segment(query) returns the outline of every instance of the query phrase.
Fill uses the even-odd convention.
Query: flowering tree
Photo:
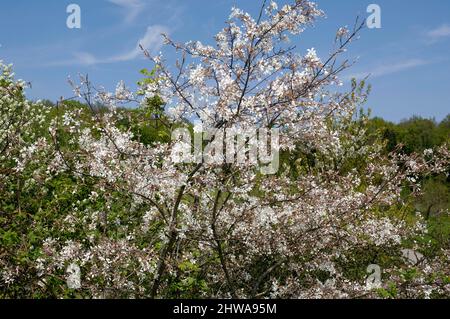
[[[30,207],[39,200],[39,187],[47,177],[47,167],[48,161],[52,156],[52,149],[49,142],[45,137],[45,123],[51,110],[40,103],[33,103],[25,99],[24,92],[27,85],[23,80],[15,81],[11,65],[4,65],[0,60],[0,194],[0,271],[1,281],[0,288],[2,292],[7,291],[6,287],[13,283],[27,286],[32,273],[27,273],[34,266],[25,261],[28,247],[21,242],[20,233],[32,225],[27,217],[30,213]],[[30,202],[30,193],[35,198]]]
[[[279,8],[275,2],[264,3],[256,20],[241,10],[234,8],[225,28],[216,35],[214,47],[195,42],[179,44],[166,37],[166,43],[180,52],[180,58],[172,68],[161,58],[143,52],[156,66],[135,94],[120,82],[114,94],[94,89],[86,77],[78,85],[73,84],[76,94],[84,99],[93,113],[88,117],[84,108],[68,108],[50,124],[50,132],[54,147],[54,158],[48,169],[54,177],[71,172],[77,180],[76,192],[83,185],[85,199],[74,203],[53,235],[44,240],[36,266],[40,279],[63,274],[67,266],[74,263],[81,267],[82,290],[88,296],[113,297],[221,297],[340,298],[370,296],[376,292],[366,285],[366,267],[377,262],[384,271],[379,293],[390,294],[394,283],[400,297],[449,293],[449,285],[437,278],[448,278],[448,251],[439,251],[412,266],[401,258],[403,248],[420,249],[418,240],[426,228],[422,218],[408,214],[408,199],[420,190],[419,177],[448,171],[449,152],[447,147],[422,155],[384,154],[382,141],[367,134],[365,127],[366,116],[355,120],[355,109],[366,100],[368,90],[355,82],[346,94],[337,89],[341,84],[337,75],[349,66],[348,62],[339,63],[339,58],[363,26],[357,22],[353,30],[338,29],[334,51],[324,60],[318,57],[314,49],[299,54],[289,43],[289,36],[299,35],[323,13],[310,1],[298,0]],[[250,128],[279,129],[281,166],[275,174],[263,175],[253,162],[205,161],[179,163],[171,158],[179,143],[167,138],[174,130],[184,127],[192,130],[193,123],[209,128],[208,141],[203,145],[206,150],[228,131],[242,132]],[[158,128],[158,135],[149,141],[143,141],[140,128],[147,125]],[[138,101],[140,108],[133,113],[120,107],[125,103]],[[98,110],[95,105],[99,101],[110,110]],[[403,189],[411,191],[409,197],[400,196]],[[415,275],[407,278],[404,274],[412,269]]]

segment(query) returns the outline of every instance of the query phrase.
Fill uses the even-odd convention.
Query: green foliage
[[[374,118],[369,121],[369,131],[377,131],[381,133],[383,137],[387,142],[387,151],[393,151],[399,143],[403,146],[402,150],[409,154],[415,152],[420,153],[427,149],[450,142],[450,114],[442,122],[438,123],[434,120],[430,119],[426,119],[416,116],[396,124],[384,120],[380,118]]]

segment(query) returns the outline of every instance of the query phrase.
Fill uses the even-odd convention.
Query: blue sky
[[[174,58],[173,52],[160,47],[159,33],[166,32],[178,43],[196,39],[209,44],[212,38],[223,26],[233,5],[255,14],[261,2],[256,0],[76,0],[69,1],[57,0],[36,1],[28,0],[3,0],[0,15],[0,59],[14,64],[17,77],[33,83],[27,94],[32,99],[48,98],[54,100],[61,96],[71,97],[71,89],[66,81],[68,76],[76,77],[78,73],[88,74],[94,83],[112,90],[119,80],[124,80],[127,85],[132,86],[140,79],[139,69],[150,66],[137,49],[137,42],[143,43],[154,52],[162,51],[169,61]],[[343,77],[357,76],[361,78],[369,74],[373,90],[367,105],[373,110],[373,114],[395,122],[413,115],[443,119],[450,111],[450,0],[430,0],[426,2],[413,0],[316,0],[320,8],[325,11],[327,17],[317,21],[316,26],[308,30],[296,41],[299,52],[314,47],[321,56],[326,56],[331,48],[337,27],[353,24],[356,16],[367,17],[366,9],[369,4],[376,3],[382,8],[382,29],[365,29],[361,34],[361,38],[349,48],[349,56],[359,60]],[[66,8],[71,2],[81,6],[81,29],[68,29],[66,25]],[[288,2],[283,0],[279,4]]]

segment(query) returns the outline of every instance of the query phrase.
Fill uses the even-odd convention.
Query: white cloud
[[[130,23],[134,21],[138,15],[142,12],[144,5],[144,3],[140,0],[109,0],[107,1],[123,8],[125,11],[125,21],[126,23]]]
[[[426,34],[429,38],[433,40],[437,40],[444,37],[450,37],[450,25],[445,24],[435,29],[428,31]]]
[[[78,64],[87,65],[92,65],[97,63],[98,61],[92,54],[85,52],[76,52],[75,54],[74,52],[75,60],[78,61]]]
[[[403,71],[430,64],[433,62],[429,60],[417,59],[410,59],[408,60],[390,64],[386,64],[378,66],[367,72],[362,72],[354,74],[344,77],[346,79],[356,78],[359,79],[364,78],[368,76],[371,78],[375,78],[396,73]]]
[[[88,52],[77,52],[73,54],[73,59],[64,61],[59,61],[50,63],[49,66],[76,65],[87,65],[104,64],[120,62],[130,61],[144,56],[140,46],[149,51],[153,55],[157,54],[163,44],[163,38],[161,34],[169,34],[170,30],[166,27],[161,25],[154,25],[148,27],[143,37],[137,41],[136,46],[132,49],[121,54],[107,57],[99,58]]]
[[[140,47],[141,45],[145,49],[147,49],[150,53],[154,54],[159,51],[163,44],[163,39],[161,35],[162,33],[168,34],[169,30],[167,27],[159,25],[155,25],[153,26],[149,26],[146,31],[145,35],[139,40],[134,49],[129,51],[125,53],[111,58],[112,62],[126,61],[131,60],[143,55],[143,53]]]

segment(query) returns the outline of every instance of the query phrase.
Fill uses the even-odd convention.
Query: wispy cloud
[[[77,52],[73,54],[75,59],[70,62],[63,62],[61,63],[62,65],[67,64],[73,64],[92,65],[98,63],[98,59],[96,57],[89,53],[85,52]]]
[[[169,34],[170,32],[168,27],[160,25],[154,25],[148,27],[143,37],[139,39],[135,47],[132,49],[123,53],[107,57],[99,57],[87,52],[77,52],[73,54],[73,59],[69,60],[50,63],[49,66],[78,65],[91,65],[112,63],[130,61],[143,56],[141,46],[152,54],[156,54],[161,48],[163,44],[163,39],[162,34]]]
[[[143,55],[142,51],[141,46],[146,49],[153,54],[160,50],[163,44],[163,39],[162,34],[169,34],[169,30],[167,27],[160,25],[154,25],[148,27],[144,35],[137,43],[135,48],[123,54],[116,56],[112,58],[112,62],[129,61],[137,58]]]
[[[430,60],[418,59],[409,59],[409,60],[388,64],[381,65],[377,66],[370,70],[366,72],[362,72],[348,75],[343,78],[347,80],[354,78],[359,79],[367,77],[374,78],[380,77],[404,71],[433,63],[434,62]]]
[[[450,25],[446,24],[444,24],[439,27],[435,29],[431,30],[427,32],[426,33],[427,38],[433,42],[437,41],[443,38],[450,37]]]
[[[123,8],[124,10],[125,17],[125,21],[126,23],[130,23],[134,21],[142,11],[144,6],[144,3],[140,0],[107,0],[107,1]]]

